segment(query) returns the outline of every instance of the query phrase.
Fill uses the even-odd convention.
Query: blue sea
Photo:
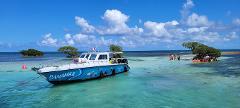
[[[7,52],[0,53],[0,108],[69,108],[67,107],[76,108],[240,108],[240,55],[224,55],[216,62],[208,63],[194,64],[190,61],[185,60],[177,61],[169,61],[168,55],[172,53],[181,55],[181,57],[190,54],[190,51],[178,50],[172,51],[131,51],[125,52],[125,56],[129,59],[130,72],[95,80],[59,85],[53,85],[49,83],[43,78],[31,70],[31,67],[45,66],[66,64],[72,62],[70,59],[66,59],[63,54],[55,52],[47,52],[43,57],[29,58],[23,58],[19,53]],[[22,71],[21,66],[26,63],[27,69]]]

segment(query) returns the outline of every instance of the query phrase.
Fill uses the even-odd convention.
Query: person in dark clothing
[[[181,61],[180,60],[180,55],[178,55],[177,58],[177,60]]]

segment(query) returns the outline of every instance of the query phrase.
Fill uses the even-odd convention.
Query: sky
[[[210,46],[222,49],[240,49],[240,0],[0,0],[0,52],[15,51],[19,51],[24,49],[33,48],[43,51],[56,51],[60,46],[70,45],[76,47],[81,51],[87,51],[94,47],[98,50],[107,50],[110,44],[114,44],[122,46],[126,50],[130,51],[149,50],[177,50],[186,49],[181,46],[182,42],[193,41],[200,42]]]

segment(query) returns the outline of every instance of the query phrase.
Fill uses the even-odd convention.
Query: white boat
[[[68,82],[79,81],[93,79],[98,78],[102,78],[106,76],[113,75],[120,73],[126,72],[130,69],[128,65],[128,61],[127,59],[122,57],[123,53],[121,52],[91,52],[89,53],[82,53],[79,58],[75,59],[74,58],[74,62],[75,63],[58,66],[50,66],[41,68],[37,68],[33,69],[36,70],[38,74],[39,74],[45,77],[48,82],[55,84],[63,83]]]

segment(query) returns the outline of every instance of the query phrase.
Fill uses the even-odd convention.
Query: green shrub
[[[201,43],[195,42],[184,42],[182,45],[186,48],[190,49],[191,50],[193,54],[197,54],[195,58],[197,58],[201,59],[208,55],[208,56],[215,57],[216,57],[216,58],[221,56],[221,54],[220,50],[216,49],[217,48],[210,47]]]
[[[24,56],[26,57],[30,56],[28,57],[35,56],[43,56],[44,54],[44,53],[35,49],[30,49],[26,50],[23,50],[19,52]]]
[[[110,51],[113,52],[122,52],[122,47],[117,45],[111,44],[109,47]]]
[[[60,47],[58,50],[58,51],[63,53],[66,54],[68,58],[78,57],[79,55],[78,50],[77,52],[78,49],[72,46],[63,46],[64,47]]]

